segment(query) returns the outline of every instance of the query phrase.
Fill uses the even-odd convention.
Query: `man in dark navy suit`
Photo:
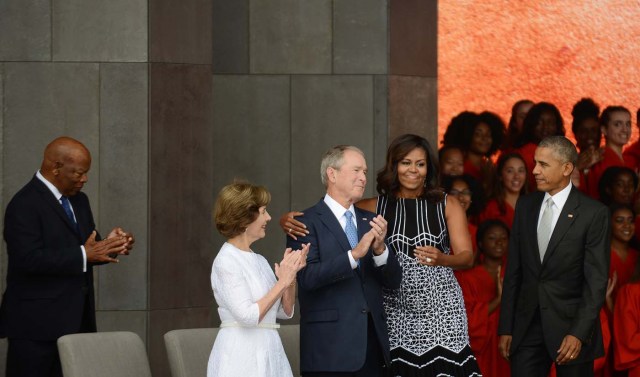
[[[374,377],[382,375],[384,365],[389,363],[389,343],[385,315],[382,303],[382,287],[398,288],[401,280],[401,268],[395,256],[389,251],[384,242],[388,226],[383,217],[358,208],[352,205],[363,197],[366,181],[367,165],[362,151],[352,146],[338,146],[329,150],[322,160],[321,177],[327,189],[325,197],[314,206],[304,211],[300,221],[305,224],[309,234],[296,240],[287,239],[288,246],[298,250],[302,244],[310,243],[307,266],[298,273],[299,295],[301,318],[301,372],[305,377],[328,376],[361,376]]]
[[[117,262],[117,256],[128,254],[134,242],[133,236],[119,228],[113,229],[103,241],[96,231],[93,217],[87,196],[80,191],[88,179],[87,175],[91,165],[91,156],[86,147],[76,140],[66,137],[61,137],[54,140],[46,147],[41,168],[30,181],[12,198],[5,212],[4,237],[7,244],[8,260],[7,285],[0,310],[0,336],[8,338],[7,377],[32,377],[62,376],[56,341],[62,335],[84,332],[96,332],[96,325],[92,265]]]
[[[501,355],[510,360],[513,376],[547,377],[552,363],[555,363],[558,377],[576,377],[593,376],[593,361],[604,354],[599,314],[605,298],[610,258],[610,213],[604,205],[586,196],[572,186],[570,178],[577,160],[575,145],[561,135],[542,139],[535,152],[535,165],[533,173],[539,191],[520,198],[517,203],[509,246],[509,253],[503,288],[499,327]]]

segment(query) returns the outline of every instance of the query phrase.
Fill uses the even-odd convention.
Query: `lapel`
[[[32,180],[37,192],[40,194],[43,200],[56,214],[67,226],[69,230],[78,236],[76,229],[74,225],[68,217],[59,201],[55,197],[48,187],[35,176]]]
[[[363,235],[368,232],[371,228],[370,224],[369,223],[372,219],[366,216],[366,213],[356,207],[355,207],[357,225],[358,237],[359,240],[362,239]]]
[[[562,239],[573,223],[578,216],[579,198],[575,187],[572,187],[570,193],[553,230],[542,264],[543,265],[547,262],[551,255],[556,252],[556,247]]]
[[[531,217],[532,222],[531,226],[527,226],[528,233],[524,240],[532,240],[534,256],[535,263],[538,269],[540,268],[542,264],[540,260],[540,252],[537,240],[537,233],[538,221],[544,196],[544,192],[536,192],[530,195],[536,195],[531,202],[531,206],[532,206],[529,210],[533,217]]]
[[[321,200],[316,207],[317,213],[320,220],[335,237],[345,252],[352,249],[345,233],[338,220],[323,200]],[[359,226],[358,231],[359,233]]]

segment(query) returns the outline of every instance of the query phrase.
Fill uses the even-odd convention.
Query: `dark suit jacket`
[[[83,314],[88,315],[89,330],[95,331],[95,316],[92,265],[87,264],[87,273],[83,273],[83,260],[81,247],[95,227],[87,195],[81,192],[69,198],[78,223],[79,235],[65,213],[61,205],[44,183],[35,177],[19,191],[9,203],[5,213],[4,237],[7,244],[8,258],[7,285],[0,310],[0,336],[36,340],[54,340],[63,335],[77,333],[80,329]]]
[[[544,259],[540,261],[537,239],[537,224],[544,193],[538,192],[527,195],[518,200],[510,239],[508,260],[504,282],[499,327],[499,335],[512,335],[511,353],[516,352],[536,311],[540,312],[546,348],[553,360],[565,335],[573,335],[583,342],[581,351],[575,362],[588,361],[603,355],[603,345],[599,317],[599,311],[604,302],[610,261],[610,215],[607,207],[583,194],[573,186],[552,233]]]
[[[388,333],[382,301],[382,287],[398,288],[401,280],[401,268],[395,256],[390,249],[387,264],[376,268],[372,255],[372,249],[360,262],[360,267],[354,271],[351,267],[347,252],[351,247],[342,226],[322,199],[318,204],[304,211],[304,216],[299,218],[307,227],[310,233],[307,237],[299,237],[297,241],[288,238],[287,246],[298,250],[303,243],[311,243],[306,267],[298,273],[299,297],[301,321],[301,369],[302,373],[313,372],[347,372],[359,370],[364,364],[367,346],[367,325],[369,311],[374,323],[379,343],[388,364],[390,359]],[[370,228],[369,222],[376,214],[355,208],[359,240]]]

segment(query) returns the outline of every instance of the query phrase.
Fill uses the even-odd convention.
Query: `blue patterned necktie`
[[[76,232],[78,227],[74,217],[74,215],[71,208],[70,203],[67,197],[62,195],[61,199],[61,203],[64,210],[67,216],[76,229]]]
[[[357,245],[358,241],[357,229],[356,228],[354,224],[352,219],[353,215],[350,211],[346,211],[345,214],[346,220],[345,234],[346,232],[347,237],[352,248],[353,248]]]

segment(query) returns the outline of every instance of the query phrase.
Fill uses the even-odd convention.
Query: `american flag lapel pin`
[[[364,221],[365,221],[368,219],[365,217],[361,219]]]
[[[568,216],[568,218],[573,218],[573,214],[571,213],[569,213]]]

